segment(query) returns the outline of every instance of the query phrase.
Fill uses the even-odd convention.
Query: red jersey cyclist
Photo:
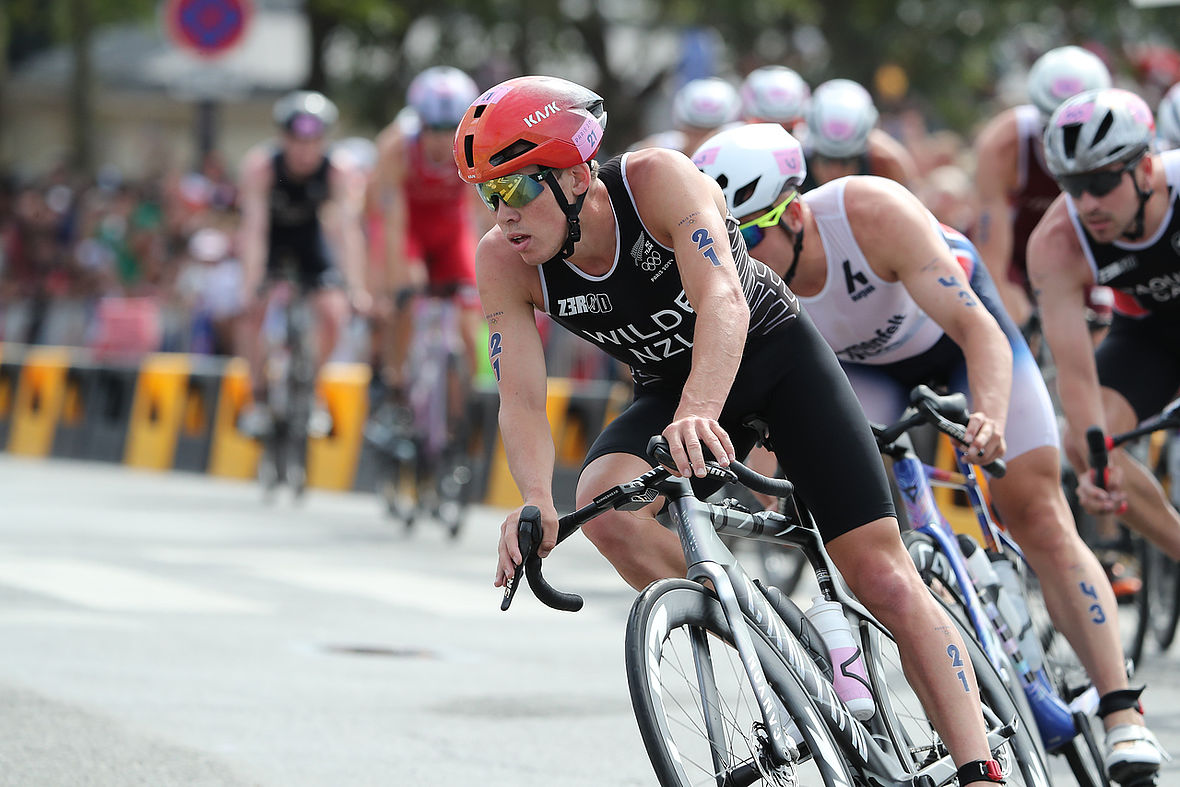
[[[449,66],[435,66],[420,73],[411,81],[407,96],[410,112],[398,117],[377,138],[379,156],[375,176],[377,193],[385,208],[384,230],[388,284],[393,297],[392,335],[385,340],[388,353],[382,374],[394,400],[400,400],[407,372],[405,368],[414,330],[412,303],[416,294],[424,293],[456,299],[460,307],[460,327],[469,370],[474,372],[480,309],[475,284],[474,253],[477,238],[476,213],[478,203],[458,175],[451,152],[455,130],[464,111],[478,93],[475,83],[464,72]]]

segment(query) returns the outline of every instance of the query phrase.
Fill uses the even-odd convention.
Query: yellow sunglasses
[[[783,201],[762,215],[740,225],[739,230],[746,244],[747,249],[751,249],[760,243],[765,235],[765,231],[778,225],[789,204],[798,196],[798,192],[794,191]]]

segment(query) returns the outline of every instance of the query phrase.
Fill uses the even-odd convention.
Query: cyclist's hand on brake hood
[[[517,566],[523,563],[518,536],[521,511],[528,505],[534,505],[541,511],[543,536],[538,552],[540,557],[545,558],[555,546],[559,526],[557,513],[551,502],[546,504],[526,501],[525,505],[512,511],[502,523],[500,538],[498,545],[498,558],[494,587],[503,587],[514,574]]]
[[[715,419],[702,416],[678,416],[663,430],[662,435],[666,439],[680,475],[686,477],[694,475],[702,478],[705,474],[705,452],[708,451],[723,467],[736,457],[732,441],[727,433]]]
[[[971,412],[966,428],[966,437],[968,444],[966,455],[968,461],[977,464],[986,465],[1002,457],[1007,449],[1003,433],[1003,426],[982,411]]]

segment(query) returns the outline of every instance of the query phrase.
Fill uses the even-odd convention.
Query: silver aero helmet
[[[1071,45],[1052,49],[1040,56],[1030,69],[1027,88],[1030,100],[1046,118],[1066,99],[1081,92],[1111,87],[1111,75],[1101,59],[1086,49]]]
[[[789,126],[804,120],[811,94],[809,86],[797,72],[785,66],[773,65],[755,69],[748,74],[740,88],[743,117],[752,122],[776,122]]]
[[[770,209],[783,192],[801,184],[806,176],[806,167],[800,143],[778,123],[759,123],[739,126],[725,130],[707,139],[692,155],[693,162],[700,170],[717,181],[723,192],[730,212],[736,217]]]
[[[1180,82],[1170,88],[1160,102],[1156,116],[1156,145],[1158,150],[1167,150],[1180,148]]]
[[[1155,133],[1155,124],[1149,107],[1138,95],[1122,89],[1109,88],[1084,92],[1068,99],[1053,112],[1044,133],[1044,147],[1049,170],[1056,177],[1087,173],[1114,163],[1130,161],[1144,154],[1150,149]]]
[[[858,83],[845,79],[833,79],[818,86],[812,95],[807,118],[808,144],[819,155],[826,158],[849,158],[863,154],[868,150],[869,133],[877,124],[878,112],[868,91]]]
[[[448,66],[434,66],[421,72],[411,81],[407,93],[408,104],[415,111],[422,126],[430,129],[453,130],[457,128],[466,111],[479,92],[473,80],[461,70]]]
[[[673,119],[676,126],[681,128],[688,127],[703,129],[717,128],[737,119],[740,108],[740,100],[736,89],[727,81],[714,77],[690,80],[678,90],[673,100]]]
[[[287,93],[275,103],[273,110],[274,123],[285,132],[295,137],[307,139],[322,137],[333,127],[339,117],[336,105],[320,92],[303,90]]]

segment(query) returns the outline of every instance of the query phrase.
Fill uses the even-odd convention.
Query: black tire
[[[1180,564],[1170,558],[1157,548],[1148,547],[1148,553],[1151,564],[1150,572],[1152,579],[1148,589],[1150,595],[1149,604],[1150,629],[1161,653],[1167,651],[1174,641],[1180,619]]]
[[[733,645],[732,634],[714,594],[700,585],[684,579],[665,579],[652,584],[636,599],[628,623],[626,642],[626,666],[633,707],[653,769],[663,787],[723,783],[714,773],[724,771],[726,785],[776,784],[825,785],[854,783],[841,750],[823,726],[800,725],[803,742],[798,761],[782,767],[770,764],[758,704]],[[818,719],[818,712],[779,653],[754,626],[747,626],[770,684],[793,719]],[[717,704],[703,703],[700,697],[713,694],[701,688],[701,680],[716,687]],[[776,776],[781,781],[765,781],[763,770]],[[826,753],[821,758],[808,755],[816,750]],[[708,721],[702,708],[710,704]]]

